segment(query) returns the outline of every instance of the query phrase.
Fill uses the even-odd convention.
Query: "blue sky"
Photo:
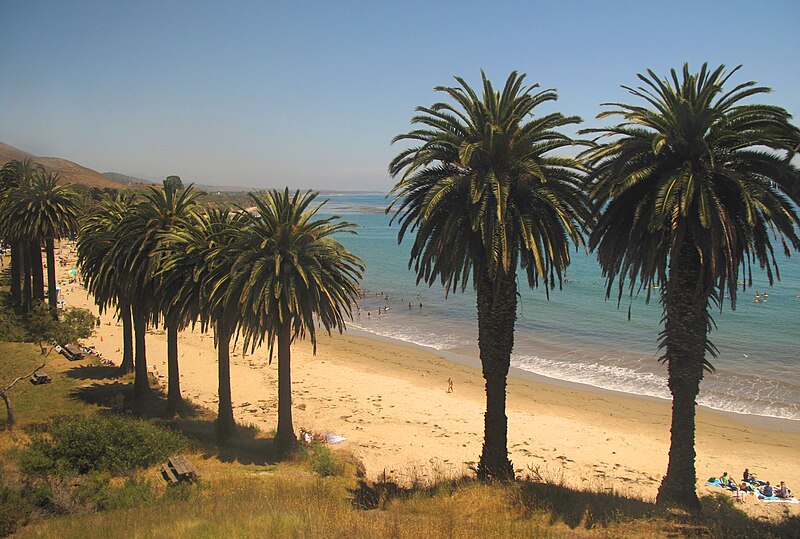
[[[630,99],[620,84],[636,84],[635,74],[651,68],[660,75],[688,61],[695,69],[705,60],[714,66],[745,64],[733,81],[754,80],[775,90],[765,100],[800,115],[800,1],[546,2],[229,2],[69,1],[3,0],[0,30],[0,140],[35,154],[63,157],[101,171],[114,171],[155,179],[178,173],[184,180],[207,184],[332,189],[388,190],[393,183],[385,170],[400,148],[389,145],[392,137],[409,129],[414,107],[437,101],[433,86],[451,84],[456,74],[477,87],[482,68],[498,87],[512,70],[527,73],[529,81],[558,89],[560,101],[541,110],[582,116],[584,127],[603,125],[595,119],[602,102]]]

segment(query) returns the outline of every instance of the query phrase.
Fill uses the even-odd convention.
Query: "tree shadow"
[[[701,500],[703,515],[711,520],[711,527],[718,537],[767,537],[800,538],[800,516],[795,515],[787,517],[780,521],[764,520],[750,516],[735,505],[732,497],[722,492],[714,495],[704,496]]]
[[[533,512],[543,511],[549,513],[551,524],[561,521],[573,529],[582,525],[588,529],[600,525],[604,527],[623,518],[639,519],[656,513],[656,505],[639,499],[625,497],[613,492],[597,492],[578,490],[555,484],[526,481],[521,484],[521,502],[526,511]]]
[[[142,396],[134,396],[133,383],[124,381],[116,377],[120,381],[110,382],[99,382],[74,389],[70,393],[71,398],[77,399],[89,404],[107,408],[108,410],[126,414],[145,419],[157,419],[168,420],[173,416],[167,412],[167,400],[165,395],[157,390],[151,390]],[[205,412],[203,408],[188,401],[184,400],[178,405],[175,415],[182,418],[196,417],[201,415]],[[95,367],[87,366],[87,373]]]
[[[117,366],[101,365],[82,365],[73,367],[66,371],[66,376],[70,378],[81,380],[109,380],[122,378],[124,375]]]
[[[223,442],[218,442],[215,426],[215,419],[210,413],[203,417],[175,419],[167,424],[196,442],[203,452],[203,457],[207,459],[214,458],[224,463],[236,463],[248,465],[270,465],[287,459],[288,456],[279,454],[274,447],[273,438],[264,436],[255,426],[237,425],[233,434]]]

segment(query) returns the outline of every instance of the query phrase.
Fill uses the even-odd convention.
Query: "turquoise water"
[[[535,374],[635,394],[669,398],[666,382],[666,367],[658,363],[657,338],[660,328],[661,310],[656,293],[648,305],[643,295],[630,299],[625,296],[619,309],[615,297],[606,301],[601,272],[593,254],[575,253],[562,290],[552,291],[548,302],[543,289],[530,290],[522,277],[512,365]],[[753,288],[740,293],[736,311],[728,307],[713,314],[718,327],[710,336],[721,352],[713,362],[717,372],[705,375],[698,403],[718,410],[800,420],[800,338],[796,327],[800,317],[800,255],[790,259],[780,258],[781,280],[770,289],[765,275],[755,272]],[[398,225],[390,226],[383,195],[332,196],[324,209],[358,225],[358,236],[342,235],[339,240],[367,263],[362,288],[367,292],[350,326],[378,335],[469,357],[478,358],[475,296],[470,283],[465,293],[455,292],[446,297],[442,286],[416,285],[416,275],[408,267],[409,240],[397,245]],[[768,293],[767,302],[753,302],[756,291]]]

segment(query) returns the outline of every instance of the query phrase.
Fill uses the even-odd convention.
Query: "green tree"
[[[45,342],[52,346],[58,344],[63,346],[91,336],[94,332],[95,326],[95,317],[89,309],[71,308],[66,310],[61,320],[53,318],[46,304],[38,301],[28,315],[28,331],[31,340],[38,343],[43,355],[48,355],[52,348],[45,346]]]
[[[124,374],[133,372],[134,366],[133,343],[133,329],[131,309],[131,291],[126,283],[130,278],[126,260],[128,252],[114,248],[121,240],[120,222],[133,211],[135,201],[133,195],[119,195],[104,198],[83,221],[77,240],[78,266],[87,288],[92,294],[101,313],[112,306],[116,307],[117,315],[123,326],[123,356],[120,368]]]
[[[150,390],[147,376],[146,351],[144,335],[150,323],[158,324],[165,314],[156,298],[160,266],[163,257],[159,256],[161,237],[174,229],[188,226],[197,210],[195,201],[198,195],[191,187],[178,191],[173,185],[165,183],[162,189],[150,187],[134,208],[119,224],[120,240],[114,247],[115,257],[119,255],[131,277],[124,282],[126,297],[130,297],[136,344],[134,363],[134,395],[141,396]],[[168,407],[173,411],[181,401],[177,341],[180,317],[164,318],[167,336],[168,384]]]
[[[33,238],[32,247],[39,251],[42,239],[45,243],[48,271],[48,298],[52,316],[57,318],[57,300],[55,246],[55,240],[63,238],[77,231],[78,216],[79,212],[77,196],[69,187],[58,185],[58,175],[50,172],[36,171],[33,176],[32,180],[20,186],[10,197],[8,207],[11,214],[21,216],[14,226],[19,236]]]
[[[660,299],[664,312],[659,347],[664,350],[661,361],[667,364],[668,383],[673,399],[669,464],[658,493],[658,503],[679,505],[696,512],[701,508],[696,492],[695,447],[695,401],[705,371],[714,371],[706,353],[714,357],[717,351],[707,336],[713,325],[709,307],[722,307],[727,293],[734,309],[741,271],[751,286],[751,265],[755,262],[766,271],[770,283],[779,275],[773,246],[779,241],[786,255],[800,247],[797,210],[786,194],[797,171],[779,152],[791,150],[800,140],[797,129],[789,124],[790,114],[776,106],[743,103],[748,98],[770,91],[750,81],[722,89],[739,67],[726,74],[723,65],[710,72],[705,63],[698,73],[691,73],[687,64],[681,74],[672,69],[668,78],[660,79],[651,71],[638,77],[644,85],[626,89],[644,104],[638,105],[615,103],[598,117],[621,116],[623,121],[615,126],[583,131],[610,139],[584,153],[591,167],[590,194],[599,218],[590,238],[590,248],[596,249],[610,295],[616,280],[620,300],[627,282],[629,293],[654,286],[660,287]]]
[[[176,191],[183,190],[184,186],[180,176],[175,175],[171,175],[166,177],[166,178],[163,182],[164,187],[172,189]]]
[[[271,359],[276,342],[278,365],[278,422],[275,444],[281,450],[291,447],[296,440],[293,427],[291,403],[291,343],[308,335],[316,351],[315,317],[328,333],[333,327],[342,332],[346,318],[352,318],[352,305],[358,297],[358,283],[363,271],[362,261],[344,248],[333,236],[338,233],[356,233],[350,223],[340,221],[338,217],[316,218],[317,213],[324,203],[311,207],[317,193],[296,191],[292,196],[286,188],[283,192],[277,190],[250,194],[255,213],[244,213],[241,238],[233,245],[235,259],[227,288],[228,298],[238,298],[245,349],[252,349],[267,339]]]
[[[33,300],[31,247],[30,238],[20,236],[18,224],[23,216],[16,213],[9,207],[9,203],[13,196],[14,192],[31,181],[36,173],[43,171],[43,167],[30,159],[8,161],[0,170],[0,238],[9,243],[11,247],[11,286],[12,304],[26,312],[30,310]]]
[[[514,473],[507,451],[506,382],[513,344],[517,302],[517,267],[526,273],[529,286],[536,287],[541,281],[547,292],[559,281],[570,261],[570,244],[583,245],[582,228],[589,215],[582,185],[581,164],[574,158],[551,155],[555,151],[577,143],[556,129],[579,122],[580,118],[553,113],[531,118],[537,105],[558,99],[555,90],[534,91],[539,85],[523,87],[524,76],[512,71],[501,93],[495,90],[482,72],[483,93],[481,97],[459,77],[459,87],[436,87],[456,103],[439,102],[430,107],[419,107],[411,122],[423,127],[395,137],[393,142],[410,141],[420,144],[402,151],[389,165],[390,174],[402,177],[391,192],[396,196],[387,212],[396,207],[395,216],[400,221],[399,242],[409,231],[416,231],[409,263],[417,272],[417,280],[431,285],[439,279],[448,293],[460,286],[463,292],[471,276],[477,295],[478,339],[487,400],[484,428],[484,445],[477,472],[481,479],[513,479]]]
[[[211,209],[206,213],[197,215],[189,226],[173,230],[164,237],[163,248],[166,252],[158,296],[170,299],[170,305],[166,307],[172,316],[182,317],[186,321],[200,320],[203,331],[213,328],[218,357],[218,415],[215,427],[218,440],[222,443],[226,441],[235,429],[232,402],[230,367],[230,342],[242,318],[237,291],[230,287],[235,250],[230,247],[240,238],[243,220],[241,212],[231,212],[225,209]]]

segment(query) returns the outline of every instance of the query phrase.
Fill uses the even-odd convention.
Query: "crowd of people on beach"
[[[755,474],[751,473],[749,469],[745,469],[740,483],[724,472],[718,479],[714,478],[722,487],[734,492],[736,497],[742,501],[747,494],[751,494],[756,496],[761,499],[775,498],[785,500],[792,500],[793,494],[783,480],[778,486],[774,486],[768,481],[763,481],[756,478]]]

